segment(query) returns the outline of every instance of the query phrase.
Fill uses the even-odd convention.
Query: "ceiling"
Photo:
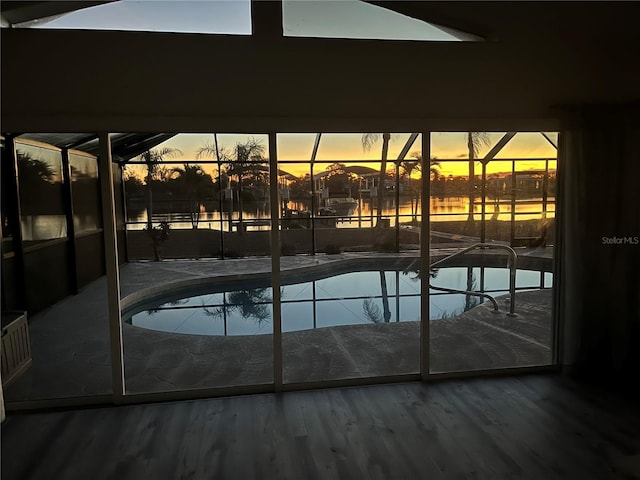
[[[640,2],[598,1],[509,1],[405,1],[365,0],[371,3],[416,18],[432,23],[476,34],[489,40],[506,41],[525,39],[537,39],[546,35],[556,38],[560,37],[576,39],[597,38],[605,39],[623,36],[640,40],[640,31],[637,27],[640,21]]]

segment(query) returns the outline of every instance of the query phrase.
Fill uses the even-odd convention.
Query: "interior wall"
[[[290,38],[264,40],[253,37],[154,33],[2,29],[2,104],[3,130],[21,131],[28,126],[31,131],[93,131],[103,129],[121,131],[177,130],[223,128],[241,119],[245,129],[311,130],[300,118],[315,118],[314,126],[349,128],[338,119],[358,118],[400,129],[404,118],[437,118],[445,129],[447,119],[545,119],[557,117],[557,105],[581,103],[626,101],[637,95],[638,75],[628,75],[630,67],[624,53],[629,47],[611,39],[610,54],[588,55],[594,48],[583,42],[556,42],[546,37],[508,42],[458,42],[450,43]]]

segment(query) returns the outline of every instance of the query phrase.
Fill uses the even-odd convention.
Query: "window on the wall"
[[[17,27],[64,29],[146,31],[161,32],[220,34],[251,35],[251,0],[183,0],[179,1],[137,0],[121,0],[74,11],[63,15],[46,18],[15,25]]]
[[[283,30],[285,36],[296,37],[401,40],[432,41],[449,41],[476,40],[477,38],[472,35],[447,29],[374,5],[358,0],[325,1],[319,0],[283,0]]]
[[[65,238],[67,234],[66,219],[63,198],[62,156],[60,150],[52,147],[26,143],[16,142],[16,148],[21,214],[21,224],[22,238],[24,242],[37,242],[61,238]]]

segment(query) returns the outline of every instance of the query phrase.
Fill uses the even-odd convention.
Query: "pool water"
[[[420,317],[420,279],[417,273],[398,270],[358,271],[281,286],[282,331],[286,332],[345,325],[418,321]],[[261,283],[253,281],[213,285],[205,292],[186,292],[172,296],[171,301],[159,300],[139,306],[124,316],[125,321],[137,327],[173,333],[200,335],[245,335],[268,334],[273,332],[272,311],[272,291],[268,281]],[[509,270],[504,268],[482,267],[448,267],[437,269],[430,280],[432,286],[464,290],[482,291],[493,296],[508,294]],[[481,297],[462,294],[453,294],[430,290],[430,319],[434,321],[459,314],[485,301]],[[519,291],[552,287],[552,273],[518,269],[516,277],[516,287]]]

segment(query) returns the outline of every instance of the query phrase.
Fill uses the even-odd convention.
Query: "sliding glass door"
[[[270,193],[269,140],[267,135],[227,134],[178,134],[132,159],[126,181],[132,188],[127,191],[128,206],[139,206],[135,213],[129,209],[128,236],[135,245],[129,245],[140,261],[127,264],[121,270],[120,282],[122,291],[125,392],[129,394],[238,387],[273,384],[273,338]]]
[[[553,361],[554,323],[552,307],[557,153],[557,133],[504,131],[500,132],[310,133],[248,133],[111,134],[116,236],[118,241],[120,322],[117,327],[106,305],[116,308],[108,295],[116,278],[102,276],[113,254],[99,208],[109,197],[99,184],[109,171],[96,156],[103,153],[96,136],[81,135],[77,149],[58,148],[18,137],[3,153],[3,265],[24,270],[2,272],[26,279],[32,367],[4,391],[8,402],[38,401],[95,395],[138,398],[172,398],[425,378],[440,374],[550,365]],[[110,363],[122,351],[124,393],[119,391],[118,362]],[[3,301],[17,305],[19,300],[5,284]],[[11,166],[17,170],[15,186],[9,184]]]
[[[420,374],[420,247],[419,220],[421,137],[417,134],[278,134],[278,169],[281,180],[281,266],[282,352],[283,383],[290,384],[326,383]]]
[[[553,276],[552,272],[555,232],[555,188],[557,153],[557,134],[542,132],[434,132],[431,136],[431,196],[430,200],[431,250],[430,329],[430,373],[437,373],[548,365],[552,363],[553,329],[552,300]]]

